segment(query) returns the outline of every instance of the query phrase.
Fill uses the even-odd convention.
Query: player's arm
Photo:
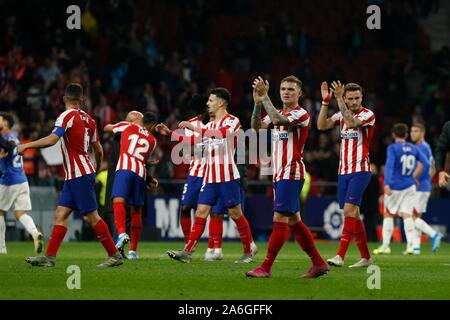
[[[332,118],[328,118],[328,110],[329,102],[331,99],[333,93],[331,89],[329,91],[327,82],[322,82],[321,89],[322,98],[322,102],[320,110],[317,121],[317,126],[319,130],[323,131],[331,129],[335,126],[335,122]]]
[[[19,154],[23,154],[26,150],[31,149],[37,149],[46,148],[52,146],[56,144],[60,138],[58,130],[63,128],[56,128],[53,133],[52,133],[45,137],[32,142],[17,146],[17,151]]]
[[[332,84],[333,91],[337,101],[339,109],[341,113],[345,123],[348,128],[358,128],[362,126],[362,121],[353,117],[347,107],[343,98],[344,90],[345,90],[345,86],[338,81],[334,81]]]
[[[91,143],[92,148],[94,152],[95,160],[96,164],[96,168],[99,168],[101,163],[103,159],[103,148],[100,142],[98,141],[96,141]]]
[[[162,135],[171,137],[172,142],[173,141],[177,141],[181,143],[191,144],[192,145],[196,143],[194,135],[190,136],[183,135],[178,133],[178,132],[170,130],[165,124],[161,123],[157,125],[156,126],[156,131],[160,133]]]
[[[442,132],[437,141],[435,151],[435,160],[436,170],[439,175],[439,187],[447,187],[450,176],[445,170],[444,165],[445,167],[445,157],[447,152],[450,147],[450,120],[444,126]]]
[[[262,103],[256,103],[255,101],[253,112],[251,118],[251,128],[257,131],[261,129],[266,129],[269,127],[266,123],[261,120],[261,111]]]
[[[113,129],[114,125],[112,124],[107,124],[103,129],[103,131],[109,133],[113,133]]]
[[[9,141],[5,140],[0,134],[0,149],[2,149],[4,150],[6,154],[10,153],[15,149],[16,145],[16,144],[13,140]]]
[[[387,156],[384,173],[384,193],[388,195],[392,195],[392,190],[390,189],[390,185],[392,182],[392,174],[394,169],[394,165],[395,157],[394,152],[392,146],[389,146],[387,150]]]

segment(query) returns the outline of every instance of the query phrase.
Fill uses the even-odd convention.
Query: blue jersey
[[[419,183],[419,185],[417,189],[417,191],[426,192],[431,192],[432,188],[431,181],[431,165],[434,161],[433,154],[432,156],[432,151],[429,145],[426,141],[424,141],[420,144],[416,146],[428,160],[429,164],[428,166],[424,166],[423,170],[421,174],[418,179]]]
[[[385,168],[385,173],[384,184],[388,186],[393,190],[403,190],[415,184],[415,180],[413,174],[417,165],[417,161],[419,161],[423,164],[425,170],[429,165],[429,161],[417,147],[411,143],[407,142],[396,142],[389,145],[387,151],[387,158]]]
[[[15,147],[13,151],[8,153],[8,155],[6,158],[0,159],[0,163],[2,174],[0,178],[0,185],[14,185],[23,183],[28,181],[27,180],[23,167],[23,157],[17,154],[17,148]],[[9,133],[1,136],[7,141],[13,141],[17,147],[20,143],[18,139],[13,133]]]

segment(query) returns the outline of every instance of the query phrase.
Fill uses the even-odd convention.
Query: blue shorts
[[[203,186],[201,190],[199,195],[198,204],[203,204],[213,206],[217,204],[219,200],[222,200],[223,206],[226,208],[231,208],[236,206],[241,203],[240,186],[240,180],[238,179],[236,180],[219,183],[208,183]]]
[[[222,201],[220,197],[218,201],[213,207],[212,210],[213,215],[214,214],[223,215],[228,214],[228,209],[224,206]],[[243,189],[241,187],[240,189],[241,209],[243,213],[245,210],[245,193]]]
[[[349,203],[355,205],[360,206],[364,192],[371,179],[371,172],[359,172],[350,174],[342,175],[338,175],[338,187],[339,201],[339,205],[341,209],[343,208],[345,203]]]
[[[273,211],[283,213],[290,214],[294,214],[300,210],[300,195],[304,184],[304,180],[280,180],[275,182],[273,187],[274,191],[274,204]]]
[[[139,207],[144,205],[146,185],[145,180],[135,173],[131,171],[127,170],[120,170],[115,173],[114,183],[112,190],[112,198],[125,198],[130,205]]]
[[[181,205],[187,205],[195,209],[197,208],[197,205],[200,191],[203,184],[203,177],[188,176],[186,184],[184,185],[182,198],[181,199]]]
[[[60,200],[58,205],[78,211],[83,215],[91,212],[97,210],[98,207],[96,199],[95,186],[95,179],[96,175],[93,173],[88,175],[65,181],[63,187]]]

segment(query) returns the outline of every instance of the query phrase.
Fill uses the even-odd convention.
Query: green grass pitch
[[[375,256],[374,261],[381,271],[381,289],[367,289],[367,281],[370,276],[365,269],[349,269],[348,265],[358,260],[357,246],[352,243],[343,268],[333,268],[328,275],[315,279],[301,279],[300,277],[310,266],[309,260],[294,242],[290,242],[285,245],[274,265],[272,279],[250,279],[245,277],[245,272],[257,266],[265,256],[266,244],[260,243],[256,262],[244,265],[235,265],[234,260],[239,257],[242,249],[239,242],[223,243],[225,260],[210,262],[201,261],[207,244],[202,241],[198,246],[191,264],[183,264],[169,259],[164,252],[168,249],[182,248],[182,243],[144,242],[139,244],[139,254],[141,259],[136,261],[126,261],[124,265],[111,269],[103,270],[96,267],[105,257],[101,244],[94,242],[82,242],[62,243],[55,269],[30,267],[23,259],[32,252],[32,243],[21,243],[8,242],[8,255],[0,255],[0,299],[194,299],[224,300],[231,299],[281,300],[304,299],[450,299],[450,247],[443,243],[439,252],[433,255],[429,244],[423,245],[421,256],[402,256],[405,244],[393,244],[390,256]],[[79,265],[81,272],[81,290],[68,290],[66,283],[70,274],[66,273],[68,265]],[[317,245],[324,258],[334,256],[338,246],[338,242],[326,242]],[[378,245],[372,242],[370,250]]]

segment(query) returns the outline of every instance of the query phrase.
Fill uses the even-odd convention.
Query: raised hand
[[[6,158],[8,155],[8,153],[3,150],[1,150],[0,153],[0,159]]]
[[[259,77],[254,80],[252,85],[253,89],[253,96],[255,103],[259,104],[260,103],[265,99],[268,94],[269,88],[269,84],[267,80],[263,80],[263,78],[259,76]]]
[[[343,84],[342,85],[338,79],[337,83],[336,81],[333,81],[332,86],[331,84],[332,88],[334,94],[337,99],[342,98],[344,93],[345,87]]]
[[[158,132],[163,135],[168,136],[171,134],[171,131],[165,124],[161,123],[157,125],[156,124],[156,128],[157,132]]]
[[[439,174],[439,185],[441,188],[448,187],[449,182],[450,178],[450,176],[447,172],[443,171],[442,170]]]
[[[328,86],[327,82],[323,81],[321,85],[321,89],[322,101],[327,104],[328,104],[332,97],[333,93],[332,89],[329,89]]]

